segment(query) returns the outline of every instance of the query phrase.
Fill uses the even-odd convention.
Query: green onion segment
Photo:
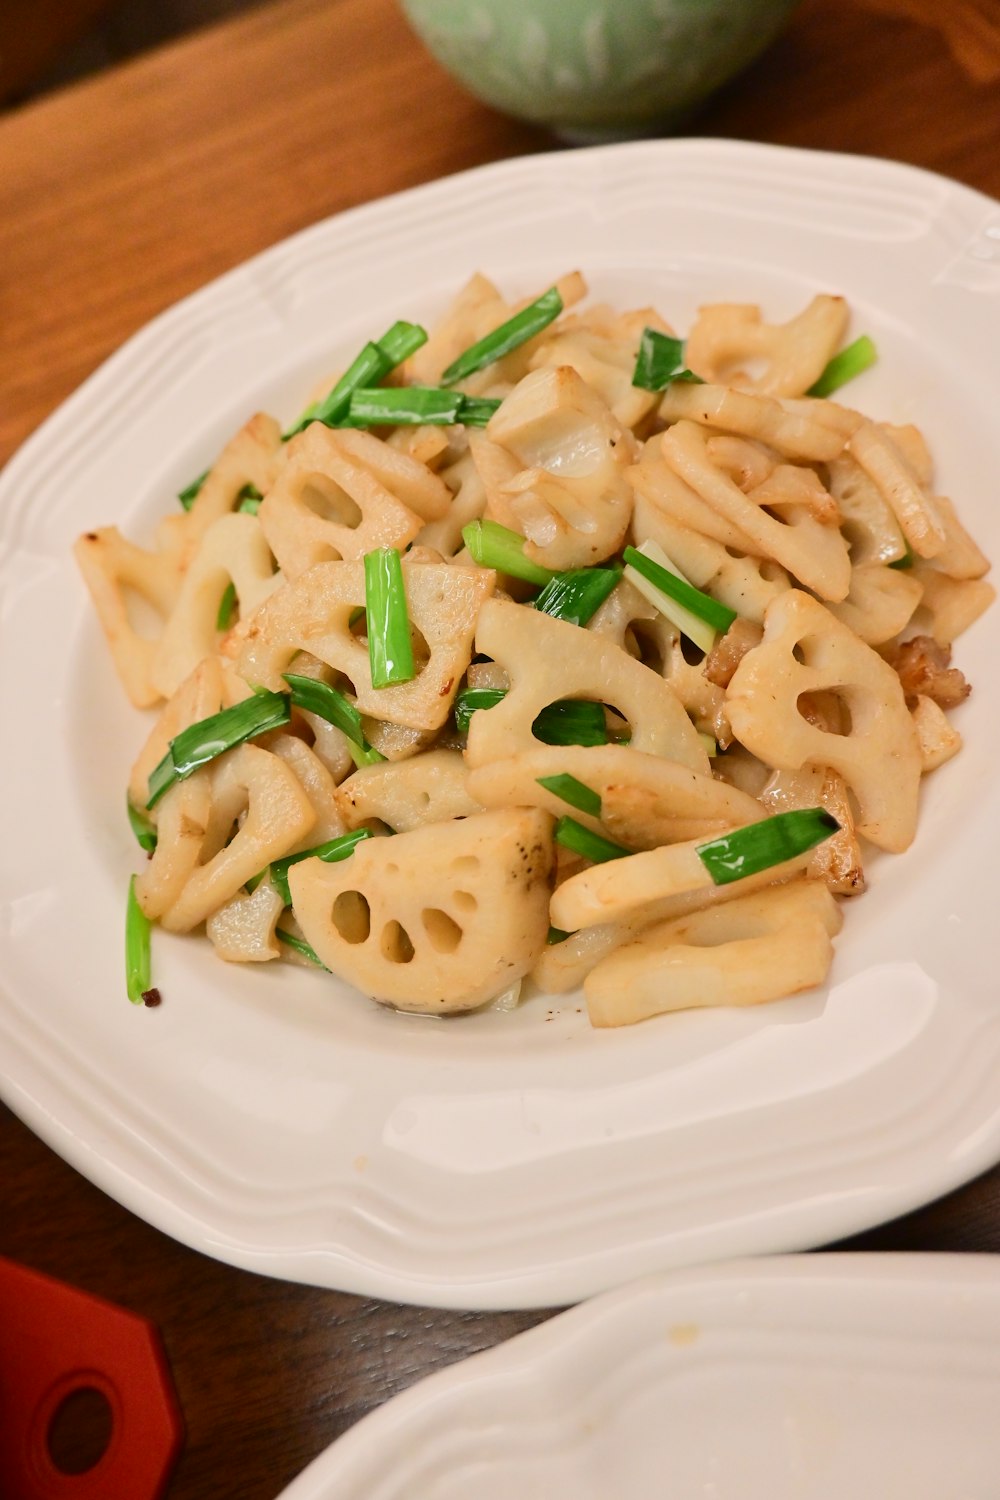
[[[533,302],[464,351],[442,374],[443,384],[452,384],[499,360],[545,329],[563,311],[563,301],[557,288],[553,286]]]
[[[216,622],[216,629],[221,632],[227,631],[230,627],[237,602],[235,586],[231,581],[227,586],[220,601]]]
[[[238,512],[256,515],[263,498],[262,493],[252,483],[246,483],[237,495],[237,504],[236,508]]]
[[[367,343],[324,399],[311,405],[283,435],[283,440],[288,441],[312,422],[317,421],[331,427],[339,425],[348,413],[353,392],[359,388],[375,385],[427,341],[427,333],[422,327],[400,320],[392,326],[379,341]]]
[[[371,837],[371,830],[360,828],[323,844],[285,857],[270,864],[271,883],[281,896],[286,906],[292,905],[288,881],[288,871],[291,865],[312,857],[317,857],[324,862],[331,863],[342,861],[352,854],[357,844]]]
[[[364,737],[360,712],[344,695],[330,685],[312,678],[292,673],[284,673],[284,679],[291,690],[291,702],[295,707],[315,714],[341,731],[348,740],[350,753],[356,766],[372,765],[385,759]]]
[[[128,999],[134,1004],[141,1004],[145,994],[151,989],[151,923],[142,910],[135,895],[135,874],[130,879],[127,899],[125,933],[125,951],[126,985]]]
[[[569,773],[561,773],[553,776],[535,778],[538,784],[578,810],[599,818],[601,814],[601,796]]]
[[[303,940],[281,928],[277,927],[275,931],[275,936],[278,940],[298,953],[319,968],[326,970],[326,967],[310,945]]]
[[[343,425],[362,427],[385,425],[454,425],[485,426],[501,403],[499,399],[467,397],[461,392],[440,388],[411,385],[399,387],[358,388],[351,394],[349,407]]]
[[[151,855],[157,846],[157,831],[152,822],[146,817],[144,813],[133,806],[130,799],[126,795],[126,807],[128,819],[133,833],[140,846],[146,853]]]
[[[544,743],[552,745],[605,745],[608,740],[604,709],[602,704],[583,700],[566,699],[553,703],[542,710],[533,722],[533,735]],[[456,696],[454,707],[455,726],[459,733],[468,732],[470,718],[475,711],[491,709],[506,696],[506,689],[465,689]]]
[[[813,397],[825,398],[870,367],[878,358],[876,346],[868,335],[861,335],[837,354],[830,360],[817,380],[808,390],[806,394]]]
[[[638,355],[632,379],[633,386],[656,392],[663,391],[672,381],[682,381],[690,383],[703,383],[701,378],[685,367],[684,350],[684,341],[673,336],[664,334],[647,326],[642,333]]]
[[[480,519],[467,524],[461,532],[466,546],[477,564],[538,585],[544,585],[557,576],[553,571],[531,561],[524,554],[525,537],[493,520]]]
[[[457,694],[454,703],[454,715],[456,730],[460,733],[467,733],[472,713],[481,710],[487,710],[495,706],[506,696],[506,689],[465,689]]]
[[[607,744],[608,738],[604,708],[602,704],[585,700],[564,699],[552,704],[543,709],[533,722],[532,729],[534,737],[549,745],[575,745],[594,746]]]
[[[536,610],[581,626],[585,625],[610,594],[621,578],[621,568],[617,566],[574,569],[555,574],[543,588],[533,603]]]
[[[369,658],[372,686],[379,688],[407,682],[415,677],[415,669],[400,553],[393,548],[385,547],[367,553],[364,559]]]
[[[672,563],[655,543],[644,542],[640,551],[628,545],[624,550],[625,576],[686,635],[707,652],[714,646],[716,632],[726,633],[737,617],[735,612],[695,587],[678,574]]]
[[[594,863],[602,863],[629,855],[631,851],[593,832],[571,817],[563,817],[557,821],[554,832],[555,841],[564,847],[583,856]]]
[[[573,934],[553,926],[549,926],[548,932],[546,941],[548,945],[555,945],[564,941]]]
[[[904,555],[887,564],[890,568],[903,571],[910,569],[914,566],[915,559],[912,551],[907,544]]]
[[[806,852],[838,831],[840,824],[825,808],[813,808],[788,811],[746,826],[697,847],[696,852],[716,885],[724,885],[775,866]]]
[[[149,794],[146,806],[150,809],[173,784],[191,775],[195,770],[243,742],[289,722],[290,702],[288,694],[275,693],[265,689],[242,701],[186,728],[171,740],[167,752],[149,777]]]

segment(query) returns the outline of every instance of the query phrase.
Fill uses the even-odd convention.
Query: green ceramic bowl
[[[676,122],[756,58],[775,37],[798,0],[401,0],[409,20],[435,57],[480,99],[514,115],[551,126],[565,135],[579,138],[637,134]]]

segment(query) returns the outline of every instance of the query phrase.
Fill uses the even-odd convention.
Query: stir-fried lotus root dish
[[[583,988],[593,1025],[617,1026],[681,1008],[762,1003],[822,984],[846,900],[864,893],[870,849],[901,854],[914,840],[922,777],[956,754],[962,739],[950,716],[970,687],[951,659],[953,642],[992,602],[987,561],[933,481],[931,457],[916,427],[887,425],[829,397],[877,357],[867,335],[848,342],[844,299],[820,294],[787,323],[770,325],[756,305],[704,305],[684,339],[654,310],[583,306],[585,280],[571,273],[533,300],[511,304],[477,274],[433,331],[400,321],[364,347],[286,432],[267,414],[254,414],[160,523],[149,549],[106,527],[81,536],[75,551],[124,688],[136,708],[160,710],[128,781],[128,815],[148,860],[126,894],[128,998],[154,1004],[149,931],[203,932],[221,960],[310,964],[384,1004],[434,1015],[516,1004],[523,980],[548,993]],[[131,620],[136,595],[160,617],[159,634],[138,633]]]

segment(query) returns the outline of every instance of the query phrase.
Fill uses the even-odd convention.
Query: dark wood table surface
[[[480,163],[553,146],[544,132],[499,116],[472,100],[433,63],[411,35],[392,0],[283,0],[0,117],[0,461],[130,333],[179,297],[294,230],[356,203]],[[0,1253],[139,1311],[160,1325],[188,1427],[186,1445],[169,1489],[170,1500],[272,1500],[306,1463],[363,1414],[430,1371],[509,1337],[541,1319],[543,1313],[467,1314],[405,1307],[264,1279],[209,1260],[148,1227],[76,1174],[0,1105]],[[1000,198],[1000,20],[995,0],[806,0],[773,50],[690,123],[690,133],[761,140],[889,157],[934,168]],[[1000,1252],[1000,1168],[935,1204],[851,1242],[851,1248]]]

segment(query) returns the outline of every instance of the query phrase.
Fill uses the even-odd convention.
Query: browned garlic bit
[[[128,782],[132,808],[147,812],[157,843],[134,888],[144,914],[177,934],[203,929],[219,958],[231,963],[298,963],[336,975],[335,1004],[352,1003],[345,985],[397,1009],[441,1015],[512,1003],[522,978],[554,994],[583,986],[591,1022],[602,1029],[685,1008],[758,1004],[820,985],[828,975],[844,898],[865,892],[868,847],[901,855],[915,839],[922,777],[957,755],[963,739],[951,716],[971,691],[951,648],[994,599],[986,559],[938,486],[922,432],[808,393],[844,342],[850,313],[843,298],[822,291],[786,322],[768,322],[759,306],[719,302],[701,308],[682,345],[659,310],[584,304],[586,281],[572,271],[542,297],[513,300],[476,274],[422,343],[382,379],[386,387],[428,387],[449,409],[442,425],[425,404],[394,426],[308,422],[286,440],[273,416],[253,415],[144,546],[105,526],[81,536],[75,551],[126,694],[137,708],[160,707]],[[816,839],[741,867],[735,854],[778,814],[817,819]],[[544,305],[545,317],[449,382],[449,367],[478,341]],[[374,552],[401,575],[392,650],[365,562]],[[661,380],[636,380],[639,348],[682,351]],[[552,591],[601,587],[562,617],[538,592],[553,573]],[[270,704],[276,714],[229,739],[227,725]],[[735,865],[721,878],[704,845],[722,846]],[[506,552],[484,551],[500,526]],[[315,389],[322,404],[337,376]]]

